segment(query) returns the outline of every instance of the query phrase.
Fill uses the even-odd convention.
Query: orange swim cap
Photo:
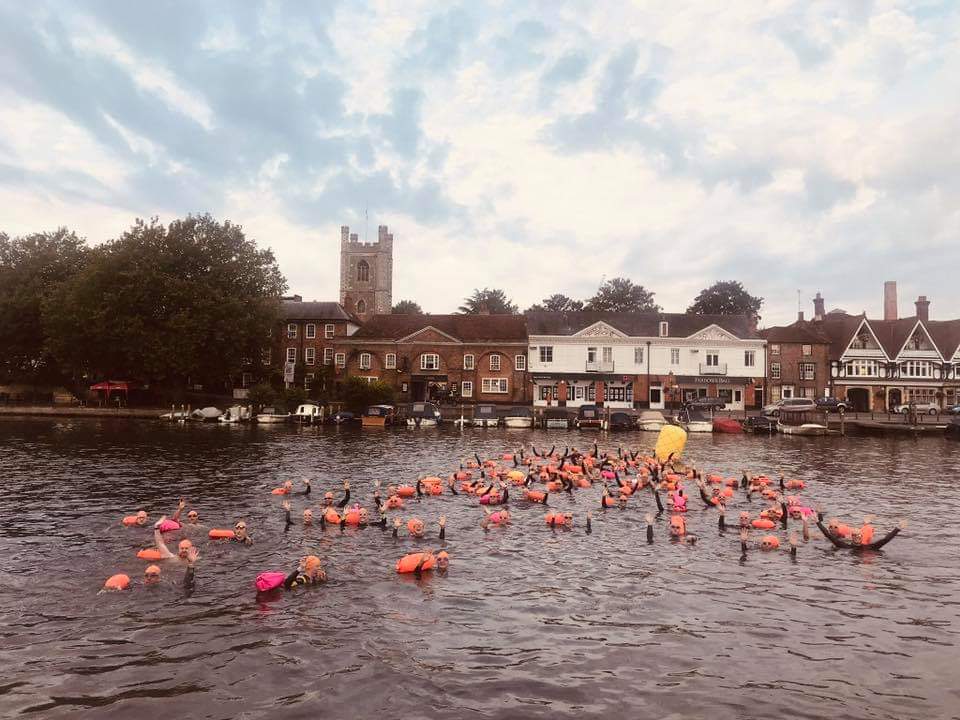
[[[318,556],[312,555],[308,555],[305,559],[304,567],[305,571],[309,572],[313,572],[321,568],[321,562]]]

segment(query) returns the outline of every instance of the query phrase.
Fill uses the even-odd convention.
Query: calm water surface
[[[717,534],[715,518],[692,499],[688,525],[702,537],[694,548],[668,541],[666,517],[658,522],[655,545],[645,544],[643,515],[654,507],[648,493],[632,499],[628,510],[596,512],[592,536],[583,533],[583,512],[598,505],[599,488],[550,501],[558,509],[572,509],[581,525],[571,532],[553,532],[543,524],[543,508],[514,501],[515,525],[483,533],[475,500],[447,495],[408,505],[430,524],[445,512],[452,565],[447,577],[397,577],[392,566],[405,551],[439,546],[433,525],[432,540],[393,539],[378,528],[324,531],[295,525],[285,534],[279,502],[268,490],[286,479],[314,479],[314,502],[349,478],[356,498],[370,507],[372,480],[407,481],[422,472],[446,474],[474,449],[487,458],[524,443],[584,446],[595,435],[534,431],[368,431],[321,428],[182,426],[145,422],[2,419],[0,425],[0,668],[0,716],[130,718],[378,717],[382,718],[645,717],[764,718],[768,717],[921,718],[960,717],[960,532],[956,524],[960,446],[941,440],[692,436],[686,456],[705,469],[731,475],[744,468],[806,479],[805,497],[852,522],[875,512],[878,535],[905,518],[909,528],[880,553],[859,556],[833,549],[819,536],[801,547],[796,563],[785,553],[753,553],[741,564],[737,533]],[[189,498],[209,527],[227,527],[243,516],[257,541],[251,548],[200,542],[196,590],[185,597],[179,568],[167,567],[160,587],[142,587],[136,550],[151,545],[151,530],[121,528],[120,517],[146,507],[154,517],[173,510],[181,494]],[[251,582],[260,570],[289,569],[308,551],[322,556],[331,580],[325,585],[258,603]],[[136,580],[128,593],[97,594],[105,578],[122,570]],[[606,437],[601,446],[649,447],[655,436],[641,433]]]

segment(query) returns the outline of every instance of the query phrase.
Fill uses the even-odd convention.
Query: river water
[[[695,547],[668,541],[666,516],[657,523],[655,544],[645,544],[643,515],[654,508],[649,493],[633,498],[627,510],[594,511],[593,534],[583,533],[584,511],[598,506],[599,490],[581,490],[572,498],[550,496],[553,507],[575,512],[578,528],[553,532],[543,524],[543,508],[512,500],[515,524],[484,533],[475,499],[447,495],[410,503],[402,518],[417,513],[430,527],[427,540],[396,539],[377,528],[320,531],[297,524],[285,533],[279,502],[268,490],[287,479],[313,478],[315,502],[349,478],[355,498],[370,507],[372,480],[409,481],[419,473],[446,474],[474,450],[489,458],[524,443],[586,446],[597,435],[521,430],[370,430],[331,428],[185,426],[146,422],[3,419],[0,423],[0,668],[0,716],[128,718],[376,717],[381,718],[660,717],[938,718],[959,716],[960,534],[954,517],[959,501],[960,445],[937,439],[692,436],[685,456],[706,470],[737,476],[741,468],[803,478],[805,497],[853,523],[874,512],[878,536],[905,518],[909,527],[880,553],[858,555],[832,549],[816,530],[793,562],[787,552],[751,553],[741,563],[737,533],[718,534],[715,518],[693,497],[687,525],[701,537]],[[172,510],[183,494],[210,527],[226,527],[244,517],[257,542],[251,547],[201,542],[195,590],[184,593],[180,568],[166,566],[160,586],[142,586],[135,550],[151,545],[150,529],[121,527],[120,517],[145,507],[153,519]],[[289,570],[308,551],[322,556],[330,579],[325,585],[258,601],[251,582],[260,570]],[[445,512],[450,573],[416,579],[393,572],[394,561],[408,551],[438,546],[434,522]],[[604,436],[601,447],[649,447],[654,434]],[[120,570],[135,579],[131,591],[99,594],[104,578]],[[739,493],[731,519],[746,502]]]

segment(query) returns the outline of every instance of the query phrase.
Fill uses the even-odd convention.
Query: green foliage
[[[518,306],[509,300],[502,289],[491,289],[485,288],[475,290],[471,296],[465,299],[464,304],[457,310],[462,314],[517,314]]]
[[[654,301],[654,293],[647,290],[642,285],[635,285],[630,279],[619,277],[607,281],[601,285],[596,294],[587,301],[586,310],[592,311],[615,312],[658,312],[662,309]]]
[[[422,308],[416,302],[409,300],[401,300],[393,306],[392,311],[393,314],[409,315],[420,315],[424,314]]]
[[[747,314],[755,320],[760,320],[759,311],[763,303],[763,298],[750,295],[738,281],[720,281],[702,291],[687,310],[688,313],[707,315],[726,315]]]
[[[64,227],[52,232],[38,233],[11,239],[0,232],[0,379],[55,381],[64,376],[45,347],[45,339],[42,330],[42,314],[43,300],[82,270],[89,251],[83,239]]]
[[[584,303],[579,300],[574,300],[563,294],[554,294],[549,297],[544,299],[541,303],[537,303],[528,308],[527,312],[540,312],[544,311],[551,312],[578,312],[584,310]]]
[[[380,404],[393,404],[395,396],[394,388],[389,384],[382,381],[368,382],[362,378],[356,377],[349,377],[341,388],[340,398],[346,409],[355,413],[362,413],[368,406]]]
[[[176,220],[166,227],[154,219],[148,223],[140,219],[119,239],[89,251],[86,266],[43,300],[43,314],[48,350],[63,363],[92,377],[136,378],[159,383],[180,384],[186,381],[214,386],[244,370],[244,359],[256,358],[277,317],[280,297],[287,285],[270,250],[259,250],[238,226],[203,215]]]
[[[280,391],[278,398],[274,403],[289,412],[294,412],[299,405],[307,402],[307,392],[301,387],[294,386]]]
[[[262,407],[272,405],[276,402],[277,394],[275,390],[267,383],[262,383],[253,386],[249,389],[248,398],[249,402],[258,407]]]

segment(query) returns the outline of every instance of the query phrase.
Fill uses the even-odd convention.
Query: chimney
[[[813,301],[814,305],[814,320],[821,321],[825,318],[825,301],[820,292],[818,291]]]
[[[915,303],[916,307],[916,313],[917,319],[926,322],[929,320],[929,308],[930,302],[926,296],[920,295]]]
[[[802,323],[803,321],[804,323],[804,312],[801,310],[798,311],[798,316],[797,321]]]
[[[884,284],[884,313],[883,320],[898,320],[897,293],[897,286],[896,281],[886,281]]]

